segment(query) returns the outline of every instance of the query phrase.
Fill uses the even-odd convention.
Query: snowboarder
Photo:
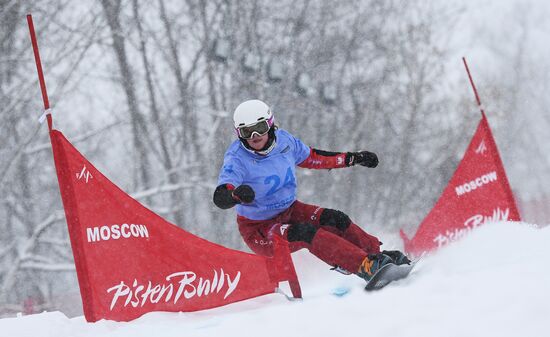
[[[271,256],[273,247],[272,242],[273,235],[278,235],[287,241],[292,252],[306,247],[310,252],[339,271],[348,274],[354,273],[368,282],[377,270],[389,263],[402,264],[411,262],[404,254],[398,251],[380,251],[381,242],[374,236],[365,232],[344,213],[338,210],[307,204],[296,199],[296,190],[297,186],[295,172],[296,166],[310,169],[329,169],[349,167],[356,165],[373,168],[378,165],[377,154],[368,151],[352,152],[331,152],[311,148],[288,132],[276,126],[272,112],[267,104],[259,100],[249,100],[240,104],[234,111],[233,120],[238,139],[232,143],[225,153],[224,161],[213,198],[215,204],[222,209],[227,209],[237,205],[237,221],[240,233],[251,250],[260,255]]]

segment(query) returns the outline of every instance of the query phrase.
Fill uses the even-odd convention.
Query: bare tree
[[[147,153],[148,148],[147,146],[148,130],[147,125],[140,109],[133,72],[130,65],[126,49],[125,35],[120,20],[122,0],[113,1],[103,0],[101,2],[111,33],[112,39],[112,45],[118,64],[121,77],[120,81],[125,93],[131,121],[133,142],[137,157],[138,166],[140,174],[140,182],[136,185],[148,187],[151,185],[151,170]]]

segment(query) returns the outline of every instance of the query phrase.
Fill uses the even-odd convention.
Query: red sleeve
[[[338,168],[347,167],[346,162],[346,153],[329,152],[318,150],[311,148],[309,156],[302,162],[298,166],[302,168],[315,169],[331,169]]]

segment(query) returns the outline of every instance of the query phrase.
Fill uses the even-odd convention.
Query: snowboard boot
[[[385,265],[393,263],[393,260],[388,256],[384,254],[381,253],[377,254],[370,254],[365,258],[361,264],[357,273],[356,274],[360,277],[364,279],[365,281],[369,282],[373,275]]]
[[[399,265],[406,264],[410,264],[411,260],[403,253],[402,252],[397,250],[389,251],[384,250],[383,252],[382,250],[382,254],[384,254],[391,258],[394,264]]]

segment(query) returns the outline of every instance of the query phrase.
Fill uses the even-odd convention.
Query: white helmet
[[[235,130],[240,138],[250,138],[254,132],[259,134],[266,133],[270,130],[274,123],[274,117],[268,105],[262,101],[258,100],[248,100],[238,105],[234,112],[233,118]],[[258,132],[254,131],[254,128],[246,128],[255,125],[261,122],[266,125],[262,128],[263,125],[259,126]],[[265,133],[261,131],[265,129]]]
[[[273,118],[273,115],[268,105],[260,100],[248,100],[238,105],[234,112],[233,119],[235,128],[251,125],[263,120],[269,120]]]

